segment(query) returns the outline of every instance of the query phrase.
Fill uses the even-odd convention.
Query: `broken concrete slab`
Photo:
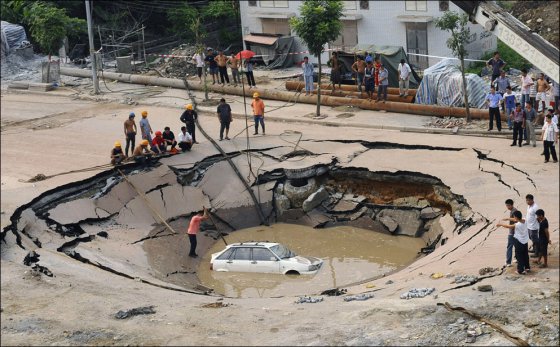
[[[385,209],[380,212],[378,218],[387,216],[399,224],[396,234],[401,235],[406,235],[415,237],[420,236],[423,232],[423,228],[422,230],[423,223],[420,217],[420,212],[416,210],[399,210]]]
[[[303,203],[317,188],[317,184],[316,179],[313,178],[309,179],[303,179],[297,181],[287,180],[284,185],[284,193],[289,199],[293,207],[298,208],[302,207]]]
[[[332,219],[327,215],[316,210],[312,210],[307,214],[314,224],[313,227],[316,228],[320,228],[325,226],[328,222],[332,221]]]
[[[89,198],[83,198],[60,204],[48,212],[51,219],[61,224],[71,224],[79,222],[86,219],[99,219],[108,217],[110,214],[106,211],[96,206],[95,201]]]
[[[332,211],[335,212],[341,213],[354,211],[358,205],[356,202],[346,200],[342,199],[344,200],[340,200],[333,208]]]
[[[364,206],[356,212],[349,215],[350,222],[351,221],[353,221],[361,217],[368,212],[368,208]]]
[[[303,202],[302,207],[304,211],[304,212],[308,212],[312,210],[319,205],[326,199],[330,196],[329,195],[327,191],[324,187],[320,187],[317,191],[313,193]]]
[[[394,219],[387,215],[384,215],[380,217],[379,216],[377,220],[382,223],[385,228],[391,233],[394,233],[397,229],[399,226],[399,225]]]
[[[437,217],[442,214],[442,213],[441,209],[429,206],[424,208],[420,211],[420,218],[423,219],[433,219]]]
[[[276,212],[278,216],[282,215],[283,213],[289,209],[290,209],[290,201],[286,195],[281,194],[279,195],[275,195],[274,199]]]

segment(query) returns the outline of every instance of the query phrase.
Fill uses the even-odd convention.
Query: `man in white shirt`
[[[179,147],[181,148],[183,152],[190,151],[192,146],[192,139],[191,135],[187,132],[187,130],[186,126],[181,126],[181,131],[178,136]]]
[[[560,113],[560,105],[556,105],[557,108],[555,113],[553,114],[552,118],[552,122],[558,126],[558,120]]]
[[[527,208],[526,219],[526,223],[529,234],[529,237],[532,242],[532,248],[531,253],[535,253],[537,248],[538,240],[538,234],[539,224],[536,217],[536,212],[539,208],[534,200],[534,196],[531,194],[527,194],[526,197]],[[532,255],[531,257],[536,257],[536,255]]]
[[[399,77],[399,96],[402,97],[408,97],[409,81],[411,70],[410,66],[405,62],[405,59],[401,59],[400,63],[398,67]]]
[[[545,159],[545,163],[549,162],[550,156],[552,155],[553,162],[557,164],[558,160],[555,148],[555,144],[558,143],[558,128],[556,124],[552,122],[552,116],[550,113],[546,115],[546,120],[542,128],[542,136],[541,140],[543,141],[544,153]]]
[[[522,69],[521,84],[521,89],[522,95],[521,100],[521,104],[524,108],[525,103],[530,101],[530,97],[531,87],[534,84],[532,79],[527,73],[527,69],[523,68],[525,69]]]
[[[309,62],[309,59],[306,55],[302,64],[303,75],[305,84],[305,95],[308,96],[313,90],[313,82],[314,68],[313,64]]]
[[[202,75],[205,64],[204,60],[205,56],[204,53],[200,52],[196,52],[198,53],[195,53],[192,59],[192,62],[196,64],[197,72],[197,74],[199,78],[199,82],[202,82]]]
[[[528,252],[528,241],[529,239],[527,227],[522,218],[522,213],[519,211],[513,211],[513,220],[516,224],[507,224],[499,223],[495,225],[498,227],[502,227],[515,230],[513,235],[514,241],[515,257],[517,261],[517,273],[521,275],[525,274],[530,271],[530,268]]]

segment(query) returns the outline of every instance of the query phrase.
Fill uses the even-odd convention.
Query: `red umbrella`
[[[252,51],[248,50],[244,50],[240,52],[236,55],[237,60],[238,59],[249,59],[255,55],[256,53]]]

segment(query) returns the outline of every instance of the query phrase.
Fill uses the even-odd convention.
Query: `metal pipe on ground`
[[[322,86],[321,95],[326,95],[344,97],[352,97],[362,99],[368,99],[368,95],[365,91],[365,86],[363,86],[363,93],[356,91],[357,86],[351,91],[341,90],[337,90],[333,93],[331,89],[323,89]],[[387,94],[387,101],[398,102],[411,103],[414,101],[414,97],[410,95],[406,97],[401,97],[397,94]],[[286,89],[290,91],[301,91],[304,89],[304,85],[302,82],[294,81],[287,81],[285,84]],[[373,95],[372,100],[377,100],[377,94],[376,91]],[[316,88],[311,94],[317,94]]]
[[[357,85],[341,85],[340,89],[336,85],[336,90],[340,90],[344,91],[355,92],[357,91]],[[286,89],[293,90],[288,88],[288,84],[293,85],[297,85],[299,90],[303,89],[305,85],[303,81],[286,81]],[[399,88],[388,87],[388,95],[399,95]],[[321,84],[321,89],[332,90],[332,84]],[[409,96],[414,97],[416,96],[417,90],[415,89],[409,89],[408,92]],[[317,83],[314,83],[314,89],[317,89]]]
[[[463,108],[395,102],[375,103],[366,99],[359,99],[329,96],[326,95],[321,98],[321,104],[328,106],[351,106],[358,107],[365,110],[382,110],[391,112],[440,117],[456,117],[461,118],[466,117],[465,109]],[[162,86],[182,89],[186,89],[183,81],[179,79],[165,78],[151,76],[135,75],[121,73],[103,72],[97,72],[100,77],[123,82],[147,85]],[[254,89],[249,91],[245,91],[245,95],[251,97],[252,93],[259,91],[261,98],[291,102],[297,102],[311,104],[316,104],[316,96],[296,95],[292,92],[262,89]],[[243,96],[243,89],[230,86],[217,86],[209,85],[208,90],[224,94],[236,95]],[[67,68],[61,67],[59,72],[63,75],[86,78],[93,77],[86,70],[73,68]],[[488,119],[488,111],[480,109],[470,109],[472,119]],[[196,90],[204,90],[204,85],[197,83],[189,84],[190,88]]]

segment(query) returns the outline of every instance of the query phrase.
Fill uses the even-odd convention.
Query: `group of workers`
[[[196,122],[198,119],[198,114],[193,108],[193,104],[187,104],[184,111],[180,117],[180,121],[185,124],[181,129],[177,138],[168,126],[165,127],[163,132],[159,131],[154,132],[148,120],[148,111],[142,111],[142,119],[139,123],[142,139],[139,145],[135,148],[135,142],[137,131],[134,112],[130,113],[128,118],[124,123],[124,133],[126,141],[126,146],[123,151],[121,141],[116,141],[110,155],[112,165],[119,165],[130,158],[137,162],[145,162],[148,157],[169,153],[174,154],[178,153],[177,146],[184,152],[190,151],[193,145],[198,143],[196,140]],[[231,107],[222,97],[216,111],[220,125],[220,141],[224,140],[230,140],[229,135],[230,124],[233,120]],[[254,92],[253,97],[252,106],[255,125],[255,130],[254,135],[258,135],[260,123],[263,135],[265,135],[265,126],[264,119],[265,105],[258,92]],[[152,138],[152,133],[156,136]],[[129,157],[129,149],[131,154]]]

